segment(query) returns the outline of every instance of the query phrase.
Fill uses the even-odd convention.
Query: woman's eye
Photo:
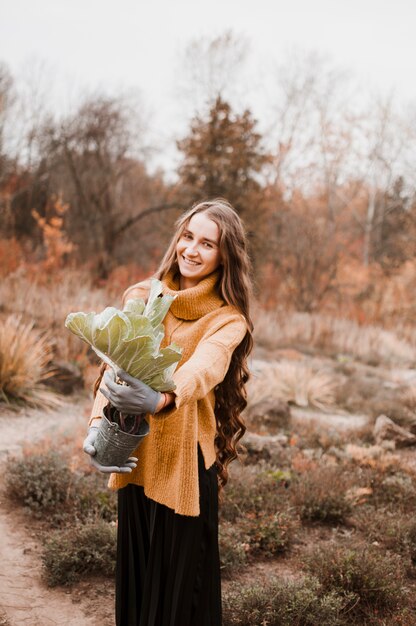
[[[212,245],[210,243],[206,242],[205,241],[205,246],[209,248],[212,248]]]

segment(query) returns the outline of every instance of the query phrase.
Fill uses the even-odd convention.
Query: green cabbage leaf
[[[181,357],[181,349],[173,343],[160,350],[160,346],[164,336],[164,328],[162,323],[175,296],[162,295],[162,282],[152,278],[147,304],[141,299],[129,299],[122,310],[112,307],[108,307],[100,313],[85,313],[81,312],[71,313],[66,318],[65,327],[90,345],[100,358],[113,368],[115,374],[118,367],[123,369],[132,376],[141,380],[157,391],[169,391],[175,388],[172,376]]]

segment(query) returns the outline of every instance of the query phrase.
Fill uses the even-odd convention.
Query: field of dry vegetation
[[[176,139],[180,157],[175,180],[147,168],[148,147],[140,113],[120,95],[91,94],[60,119],[40,109],[21,117],[18,92],[10,71],[0,62],[0,460],[1,466],[0,519],[0,625],[64,623],[68,626],[113,625],[113,580],[116,516],[115,496],[107,491],[104,478],[91,470],[81,450],[98,362],[92,352],[63,327],[68,312],[100,310],[109,305],[120,306],[123,289],[155,271],[180,213],[198,200],[223,196],[234,205],[246,224],[253,262],[255,342],[245,417],[248,426],[242,465],[234,464],[221,506],[220,537],[223,578],[224,626],[416,625],[416,460],[416,302],[416,184],[414,162],[416,136],[414,120],[389,101],[355,99],[346,78],[313,56],[280,69],[275,82],[280,95],[272,120],[263,120],[270,134],[264,138],[251,111],[233,106],[221,92],[212,95],[189,123],[187,136]],[[233,37],[217,38],[201,57],[233,51]]]
[[[416,524],[413,516],[416,499],[414,446],[416,439],[416,377],[413,334],[314,313],[282,312],[256,309],[255,351],[250,363],[249,403],[245,413],[248,428],[243,466],[234,465],[221,507],[220,541],[223,576],[224,626],[372,624],[416,624]],[[5,420],[8,426],[26,410],[27,435],[21,434],[21,445],[2,457],[4,481],[1,509],[12,513],[13,522],[36,533],[39,580],[45,588],[70,590],[70,595],[89,616],[93,608],[88,603],[92,584],[106,591],[97,614],[101,624],[112,624],[116,505],[114,494],[107,491],[104,478],[87,466],[81,448],[86,418],[61,435],[40,436],[35,422],[45,407],[59,419],[59,402],[82,407],[86,415],[90,401],[90,387],[97,370],[97,361],[62,327],[67,311],[98,309],[118,299],[112,290],[94,286],[81,271],[74,269],[38,282],[16,271],[2,282],[3,305],[0,324],[1,377]]]

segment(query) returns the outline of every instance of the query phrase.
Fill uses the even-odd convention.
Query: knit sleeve
[[[176,386],[174,391],[175,397],[175,406],[161,412],[161,417],[167,417],[171,412],[189,402],[204,398],[207,394],[223,381],[228,370],[234,349],[240,344],[247,331],[246,321],[240,316],[220,327],[216,332],[205,339],[201,340],[192,356],[174,373],[173,379]]]

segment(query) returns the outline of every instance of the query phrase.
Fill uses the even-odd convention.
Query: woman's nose
[[[196,245],[195,243],[191,243],[187,248],[187,253],[191,255],[196,255],[197,253]]]

